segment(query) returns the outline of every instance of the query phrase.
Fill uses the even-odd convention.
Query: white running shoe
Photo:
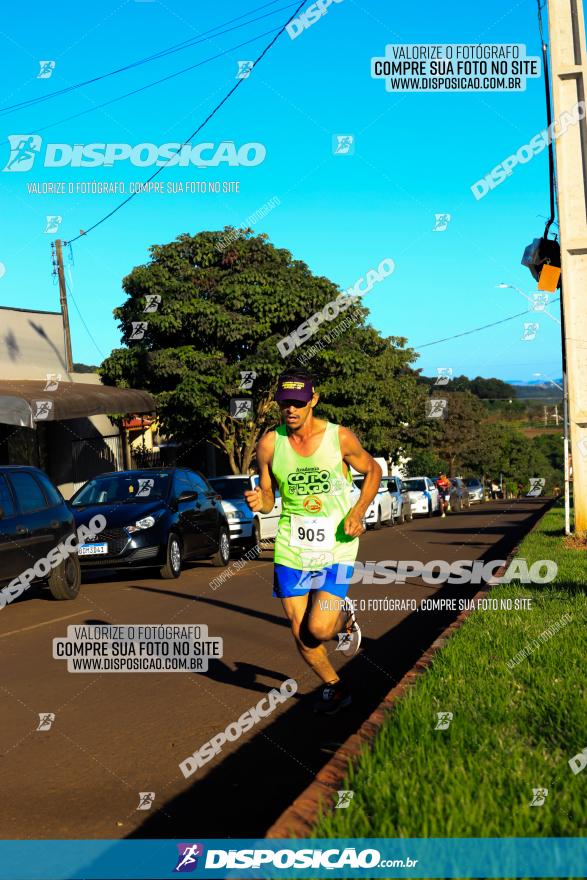
[[[353,608],[352,603],[345,599],[341,604],[341,610],[345,615],[344,628],[343,632],[338,634],[339,640],[339,645],[337,649],[345,653],[348,658],[356,655],[360,647],[362,637],[361,630],[356,618]]]

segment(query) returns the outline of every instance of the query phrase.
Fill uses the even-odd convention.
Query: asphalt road
[[[355,690],[354,706],[336,716],[323,718],[312,713],[312,699],[318,683],[297,653],[278,600],[272,598],[272,554],[266,551],[260,560],[251,561],[215,591],[209,581],[220,573],[207,562],[188,565],[178,580],[166,581],[140,573],[86,575],[80,596],[73,602],[56,602],[38,586],[0,612],[1,779],[0,836],[5,839],[157,837],[168,838],[258,837],[312,780],[315,774],[450,622],[456,613],[367,611],[358,615],[363,631],[362,651],[350,661],[330,642],[336,668],[342,666]],[[65,636],[68,624],[206,624],[210,635],[224,638],[224,657],[211,663],[208,673],[68,673],[64,661],[52,659],[52,638]],[[461,514],[423,519],[368,534],[361,539],[360,560],[504,559],[545,508],[543,498],[478,505]],[[288,678],[298,681],[298,693],[236,741],[227,743],[216,757],[186,780],[177,765]],[[415,580],[402,586],[352,585],[352,598],[420,598],[473,595],[480,587],[434,587]],[[36,731],[40,713],[56,714],[49,731]],[[150,810],[137,810],[140,792],[156,793]]]

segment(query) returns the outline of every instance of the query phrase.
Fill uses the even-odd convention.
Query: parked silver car
[[[393,522],[397,522],[401,523],[413,520],[412,504],[410,494],[404,487],[402,481],[399,477],[387,476],[381,478],[391,496],[392,504],[392,512]]]
[[[258,475],[249,476],[245,475],[227,475],[209,478],[209,482],[222,498],[222,503],[229,525],[231,542],[253,548],[262,540],[275,538],[282,505],[280,493],[276,490],[274,509],[268,514],[257,513],[253,514],[244,498],[244,492],[258,486]]]
[[[480,480],[476,478],[466,478],[464,481],[468,491],[470,503],[483,502],[484,500],[484,495],[483,486]]]

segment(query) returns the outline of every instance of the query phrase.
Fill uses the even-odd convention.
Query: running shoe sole
[[[356,637],[356,644],[354,637],[352,641],[350,649],[344,652],[347,657],[355,656],[358,652],[361,644],[362,638],[361,629],[357,621],[351,605],[344,600],[343,610],[347,612],[347,618],[345,622],[345,631],[355,637]]]

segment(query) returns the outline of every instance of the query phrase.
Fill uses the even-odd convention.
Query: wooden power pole
[[[58,238],[55,242],[55,252],[57,267],[57,271],[60,295],[60,300],[62,315],[64,332],[65,352],[67,371],[71,373],[73,369],[70,329],[68,312],[67,293],[64,273],[62,247],[62,241]]]
[[[587,240],[587,127],[584,108],[578,122],[572,125],[555,141],[558,191],[558,208],[562,264],[562,293],[564,314],[573,472],[573,486],[575,530],[578,535],[587,534]],[[551,54],[551,79],[555,122],[568,114],[580,102],[585,102],[587,95],[587,57],[582,0],[548,0],[549,39]]]

